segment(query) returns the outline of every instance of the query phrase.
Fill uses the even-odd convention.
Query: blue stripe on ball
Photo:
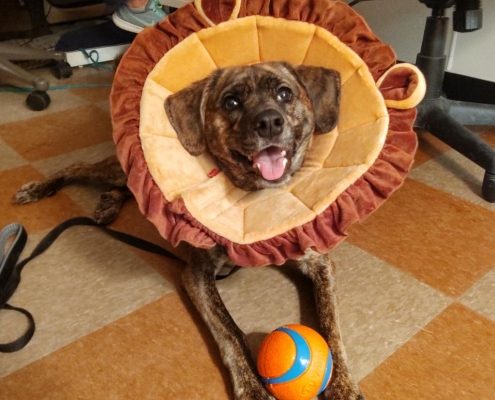
[[[277,377],[271,378],[261,378],[265,384],[277,384],[290,382],[303,374],[309,366],[311,359],[311,351],[309,346],[305,339],[297,332],[286,327],[282,327],[275,330],[288,334],[294,342],[296,349],[296,354],[294,362],[288,371]]]
[[[329,350],[324,376],[322,383],[318,392],[318,395],[322,393],[324,391],[328,384],[330,380],[332,372],[333,366],[333,361],[331,352]]]

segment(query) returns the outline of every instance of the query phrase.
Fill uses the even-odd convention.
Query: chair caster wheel
[[[482,186],[482,197],[487,201],[491,203],[495,203],[495,173],[491,173],[487,171],[486,170]]]
[[[50,102],[51,101],[49,96],[45,91],[41,91],[35,90],[28,95],[26,99],[26,103],[29,109],[36,111],[40,111],[45,109],[49,106]]]
[[[53,75],[58,79],[68,78],[68,77],[72,76],[73,70],[72,72],[72,67],[65,61],[56,61],[53,67],[52,68]]]

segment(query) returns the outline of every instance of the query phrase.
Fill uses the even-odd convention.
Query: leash
[[[24,227],[20,224],[15,223],[5,226],[0,232],[0,310],[7,310],[21,313],[27,318],[28,326],[23,334],[14,341],[7,343],[0,343],[0,353],[9,353],[19,351],[28,344],[35,332],[35,322],[31,313],[25,309],[13,306],[7,303],[15,292],[21,280],[21,272],[28,263],[45,252],[65,230],[75,226],[91,226],[99,229],[111,237],[139,249],[152,253],[168,257],[178,261],[183,261],[174,254],[160,246],[135,236],[100,225],[94,219],[87,217],[76,217],[63,222],[46,234],[28,257],[19,262],[20,256],[25,247],[28,236]],[[217,279],[223,279],[238,269],[236,267],[226,275],[218,276]]]

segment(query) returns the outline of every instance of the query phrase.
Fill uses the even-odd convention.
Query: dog
[[[286,184],[301,166],[313,135],[330,132],[337,125],[340,97],[340,78],[338,72],[321,67],[293,66],[284,62],[271,62],[252,65],[219,69],[206,78],[195,83],[166,98],[164,109],[183,147],[193,156],[209,151],[219,167],[237,187],[249,191],[276,187]],[[235,400],[274,400],[259,380],[243,334],[226,309],[215,285],[215,276],[225,266],[232,267],[224,249],[217,246],[209,250],[190,248],[187,263],[182,272],[183,287],[208,327],[219,348],[222,359],[230,374]],[[353,400],[364,399],[350,374],[339,329],[335,289],[335,269],[328,254],[322,255],[310,250],[301,259],[287,262],[311,279],[313,284],[321,333],[332,349],[334,368],[331,383],[321,396],[325,399],[340,400]],[[15,203],[27,203],[52,194],[67,184],[75,182],[99,183],[108,187],[96,208],[95,217],[98,222],[105,224],[115,219],[123,202],[131,196],[125,185],[126,178],[114,156],[97,164],[78,164],[61,171],[44,181],[27,184],[16,193]]]

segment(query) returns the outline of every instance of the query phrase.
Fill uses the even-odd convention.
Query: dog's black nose
[[[262,112],[257,115],[254,120],[254,130],[262,137],[268,138],[276,136],[282,133],[284,124],[284,120],[282,116],[278,111],[271,109]]]

